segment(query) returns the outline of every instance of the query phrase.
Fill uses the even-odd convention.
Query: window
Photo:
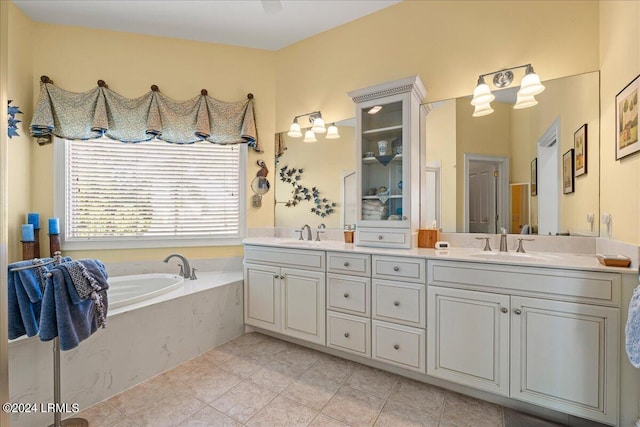
[[[63,225],[61,237],[64,249],[122,248],[172,246],[201,246],[239,244],[244,234],[244,209],[246,145],[221,145],[204,142],[187,145],[172,144],[158,140],[134,144],[120,142],[104,138],[84,141],[56,139],[55,158],[56,191],[55,210]]]

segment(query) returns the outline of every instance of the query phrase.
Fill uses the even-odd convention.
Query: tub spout
[[[183,255],[179,254],[170,254],[170,255],[166,257],[163,261],[163,262],[168,263],[168,262],[171,258],[175,257],[179,258],[182,262],[184,267],[182,268],[181,266],[181,270],[180,275],[185,278],[190,279],[192,275],[191,269],[190,265],[188,261]]]

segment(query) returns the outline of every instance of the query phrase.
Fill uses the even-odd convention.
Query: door
[[[507,396],[509,395],[509,296],[498,294],[428,286],[427,291],[427,374],[480,389]]]
[[[281,281],[280,276],[280,267],[246,263],[244,267],[244,279],[245,323],[254,326],[273,331],[280,331],[280,285]]]
[[[474,233],[496,233],[496,229],[497,214],[496,210],[497,200],[496,195],[497,175],[497,170],[496,165],[492,163],[471,161],[469,165],[469,173],[468,180],[469,190],[468,194],[469,218],[469,232]]]
[[[530,224],[529,219],[529,183],[522,183],[520,184],[510,184],[511,192],[511,209],[510,213],[511,229],[510,227],[511,233],[517,234],[521,234],[524,226]],[[530,234],[530,232],[525,232],[525,234]]]
[[[287,335],[323,345],[325,344],[325,273],[282,268],[283,302],[283,333]]]
[[[618,357],[618,337],[619,309],[514,296],[512,301],[511,374],[511,397],[605,423],[617,423],[616,361]]]

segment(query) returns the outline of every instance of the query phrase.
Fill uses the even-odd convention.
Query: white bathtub
[[[109,305],[109,309],[113,309],[125,306],[153,298],[179,288],[183,286],[184,279],[180,275],[157,273],[145,274],[111,277],[108,279],[109,285],[108,295]]]

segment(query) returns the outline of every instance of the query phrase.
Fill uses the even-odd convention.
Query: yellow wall
[[[615,161],[615,96],[640,73],[640,1],[600,1],[600,59],[601,81],[601,180],[600,211],[610,213],[612,217],[612,238],[635,244],[640,244],[639,208],[640,198],[640,154],[634,154],[619,161]],[[601,235],[606,235],[606,227],[601,225]]]

